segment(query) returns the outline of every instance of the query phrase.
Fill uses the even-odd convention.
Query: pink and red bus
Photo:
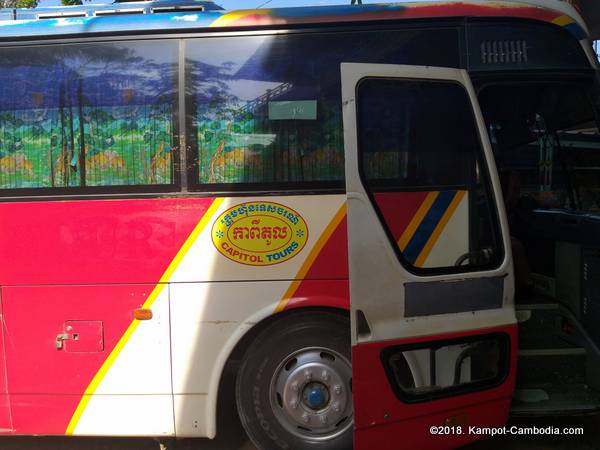
[[[218,421],[218,411],[237,411],[249,438],[261,449],[442,449],[455,448],[480,438],[466,428],[503,426],[512,407],[515,414],[567,414],[596,411],[600,406],[600,335],[595,322],[600,316],[599,278],[598,85],[595,59],[582,18],[572,6],[558,0],[412,2],[378,5],[225,11],[208,1],[162,1],[0,11],[0,275],[2,331],[0,338],[0,431],[7,435],[214,437],[228,425]],[[430,434],[431,426],[443,426],[443,437]]]

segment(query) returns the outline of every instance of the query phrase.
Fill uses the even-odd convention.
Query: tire
[[[276,320],[259,333],[243,357],[236,383],[236,403],[241,422],[253,443],[261,450],[351,450],[353,429],[350,354],[351,349],[349,319],[341,315],[326,311],[294,312]]]

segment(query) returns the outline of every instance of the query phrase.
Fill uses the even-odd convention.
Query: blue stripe
[[[413,265],[422,251],[427,242],[457,193],[456,191],[441,191],[425,216],[409,242],[403,253],[404,257]]]
[[[586,32],[584,30],[578,23],[574,22],[563,27],[572,34],[576,39],[581,40],[586,39],[588,36]]]

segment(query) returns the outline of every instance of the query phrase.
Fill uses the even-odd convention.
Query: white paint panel
[[[138,326],[95,391],[95,395],[120,394],[171,394],[170,349],[169,318],[169,298],[168,289],[166,285],[151,307],[153,318],[147,321],[139,321]],[[86,412],[92,406],[88,405]]]
[[[172,395],[93,395],[89,402],[87,407],[79,422],[74,434],[84,436],[174,436],[173,405]]]
[[[254,317],[257,312],[267,307],[272,307],[277,303],[289,286],[289,282],[277,281],[272,282],[207,283],[177,284],[171,286],[172,355],[173,389],[174,394],[204,394],[209,392],[211,379],[216,370],[215,364],[225,345],[239,328],[250,329],[255,323]]]
[[[225,363],[235,345],[252,326],[271,315],[310,254],[316,243],[345,201],[345,196],[340,195],[319,196],[316,202],[314,196],[288,196],[284,197],[228,198],[224,202],[183,259],[170,280],[173,391],[175,396],[175,419],[177,436],[214,436],[216,429],[216,411],[218,386]],[[267,201],[281,204],[293,209],[303,217],[308,226],[308,239],[305,247],[299,254],[285,262],[271,266],[255,267],[234,262],[219,253],[213,245],[211,235],[213,223],[222,212],[236,205],[255,201]],[[190,416],[199,418],[203,423],[190,425]],[[198,281],[236,281],[231,283],[198,282]],[[200,402],[204,404],[202,411],[196,410]]]
[[[468,194],[463,196],[459,204],[432,249],[423,266],[424,267],[445,267],[454,266],[458,258],[469,251],[469,215]]]
[[[206,437],[215,438],[215,433],[207,428],[207,424],[211,422],[207,420],[211,413],[208,407],[208,399],[207,395],[199,394],[190,394],[186,395],[174,395],[174,405],[176,413],[176,420],[175,425],[177,437]]]
[[[119,436],[174,435],[174,422],[170,362],[169,305],[168,287],[166,286],[152,305],[153,319],[146,321],[140,321],[137,328],[115,360],[88,403],[74,432],[75,435]]]
[[[374,64],[341,63],[342,84],[346,181],[348,204],[349,257],[351,311],[362,310],[371,327],[371,333],[367,335],[356,334],[355,314],[351,314],[352,322],[352,344],[393,339],[401,339],[512,324],[516,322],[512,300],[512,265],[507,221],[501,197],[501,191],[491,147],[487,138],[486,127],[468,74],[462,70],[430,67]],[[357,145],[356,86],[365,77],[399,78],[450,81],[462,84],[471,100],[484,152],[485,162],[489,169],[499,217],[506,257],[499,268],[478,272],[424,276],[407,271],[398,259],[380,222],[362,183],[359,171],[359,158]],[[503,309],[408,319],[404,319],[404,285],[409,282],[459,280],[484,277],[505,277],[505,291]],[[447,232],[454,230],[456,223],[451,225]],[[431,258],[442,258],[437,252]]]
[[[272,314],[279,300],[290,285],[290,281],[272,281],[268,282],[205,283],[171,284],[172,355],[173,389],[175,396],[175,428],[178,436],[197,437],[205,436],[214,437],[216,430],[216,412],[218,388],[223,368],[231,352],[237,343],[256,323]],[[196,410],[199,400],[198,395],[205,396],[203,410]],[[199,419],[203,423],[190,425],[191,416]]]

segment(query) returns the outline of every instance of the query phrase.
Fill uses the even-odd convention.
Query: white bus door
[[[341,65],[346,163],[352,326],[353,388],[355,415],[355,450],[409,448],[413,450],[455,448],[482,437],[474,427],[502,426],[506,421],[514,388],[517,349],[510,247],[501,195],[490,146],[470,79],[465,71],[439,68],[345,63]]]

